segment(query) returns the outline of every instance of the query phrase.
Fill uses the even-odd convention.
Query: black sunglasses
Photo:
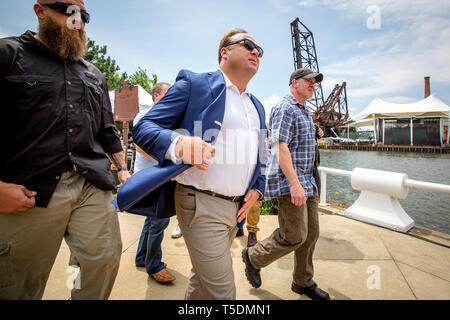
[[[259,54],[258,56],[261,58],[262,57],[264,53],[263,49],[251,41],[251,40],[244,38],[228,44],[227,47],[237,43],[244,42],[244,46],[247,50],[252,51],[256,48]]]
[[[61,2],[55,2],[53,3],[40,3],[41,5],[52,9],[58,12],[67,16],[71,16],[79,12],[81,16],[82,21],[87,24],[88,24],[90,20],[90,16],[88,12],[87,11],[79,10],[74,9],[75,5],[67,3]]]

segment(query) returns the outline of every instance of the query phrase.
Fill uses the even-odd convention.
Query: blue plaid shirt
[[[312,175],[315,157],[315,126],[308,110],[302,105],[291,95],[287,95],[273,107],[270,114],[269,127],[269,148],[270,152],[266,174],[266,180],[265,199],[272,199],[281,196],[290,194],[290,184],[279,165],[274,147],[277,142],[282,141],[287,142],[291,155],[294,169],[305,192],[306,197],[313,196],[315,188],[317,191],[317,185]]]

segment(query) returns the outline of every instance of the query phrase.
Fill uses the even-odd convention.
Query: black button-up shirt
[[[95,186],[103,190],[114,190],[115,180],[110,171],[110,163],[105,153],[114,154],[123,150],[114,122],[105,78],[101,72],[91,64],[83,60],[76,62],[62,59],[34,38],[34,33],[28,31],[20,37],[0,39],[0,139],[1,143],[0,172],[0,181],[23,185],[29,190],[37,192],[36,205],[42,207],[47,206],[63,172],[73,168]]]

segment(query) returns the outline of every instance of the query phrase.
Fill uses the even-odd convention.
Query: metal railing
[[[329,174],[351,178],[353,171],[349,171],[338,169],[320,166],[318,169],[320,173],[321,185],[320,205],[324,206],[328,205],[326,201],[326,192],[327,178],[327,174]],[[439,184],[409,179],[405,180],[405,186],[409,188],[420,189],[438,192],[449,193],[450,195],[450,185]]]
[[[319,167],[321,182],[321,188],[320,201],[319,205],[324,206],[328,205],[326,201],[327,174],[331,174],[350,178],[352,188],[361,192],[357,200],[343,212],[343,215],[353,219],[388,228],[397,231],[406,232],[414,226],[415,222],[402,208],[399,199],[406,199],[410,188],[420,189],[438,192],[450,193],[450,186],[448,185],[427,182],[409,179],[406,174],[400,173],[376,170],[360,168],[356,168],[352,171],[323,167]]]

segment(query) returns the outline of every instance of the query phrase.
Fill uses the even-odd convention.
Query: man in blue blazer
[[[133,176],[121,189],[117,202],[119,208],[141,214],[145,206],[153,208],[154,215],[160,216],[171,210],[173,199],[180,227],[191,258],[192,268],[189,284],[185,295],[185,299],[236,299],[236,292],[230,247],[238,229],[236,223],[242,223],[253,204],[264,195],[265,183],[265,117],[263,105],[247,90],[247,84],[257,71],[263,51],[244,29],[231,29],[221,40],[218,54],[220,69],[215,72],[199,74],[184,70],[180,71],[174,84],[159,103],[148,112],[133,129],[134,142],[149,155],[158,161],[159,166],[146,169]]]

